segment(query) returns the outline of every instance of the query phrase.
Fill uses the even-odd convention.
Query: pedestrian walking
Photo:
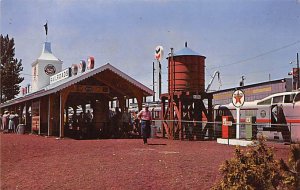
[[[149,112],[149,107],[147,104],[144,109],[145,110],[141,110],[138,114],[138,117],[141,121],[141,136],[142,134],[144,144],[147,144],[147,138],[149,138],[150,137],[151,127],[152,116],[150,110]]]

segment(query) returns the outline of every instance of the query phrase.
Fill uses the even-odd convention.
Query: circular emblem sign
[[[161,61],[161,60],[163,57],[163,47],[161,46],[157,46],[155,50],[155,59],[159,61]]]
[[[55,65],[49,64],[45,66],[44,70],[46,74],[50,76],[55,74],[56,70],[54,66]]]
[[[77,64],[73,64],[71,68],[73,77],[75,74],[76,76],[78,72],[78,68]]]
[[[267,117],[266,116],[266,112],[267,111],[263,110],[260,112],[260,116],[263,118]]]
[[[243,106],[245,100],[245,96],[243,91],[239,90],[238,90],[234,91],[234,92],[232,96],[232,101],[233,105],[237,108],[239,108]]]
[[[90,70],[94,68],[94,57],[89,57],[88,59],[88,63],[87,68]]]
[[[83,60],[82,59],[78,65],[78,69],[80,73],[81,73],[85,72],[86,66],[86,62]]]

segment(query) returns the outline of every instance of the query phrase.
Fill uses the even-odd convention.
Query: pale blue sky
[[[221,71],[222,89],[238,86],[242,74],[246,77],[245,84],[250,84],[267,81],[270,73],[272,80],[286,77],[292,66],[288,63],[296,60],[296,53],[300,51],[300,0],[118,0],[20,0],[1,0],[1,34],[8,34],[15,39],[16,57],[22,60],[25,74],[31,74],[31,63],[40,55],[45,38],[44,25],[47,19],[49,28],[48,39],[52,44],[52,50],[55,56],[63,60],[63,68],[68,67],[91,55],[95,57],[96,67],[109,63],[151,88],[152,80],[152,64],[154,60],[154,50],[157,45],[163,45],[166,56],[170,51],[170,47],[174,48],[175,52],[182,49],[186,40],[190,48],[206,57],[206,82],[210,81],[210,75],[216,70]],[[162,62],[163,74],[163,93],[167,88],[167,62],[164,58]],[[26,78],[24,84],[31,82],[31,77],[27,75],[22,75]]]

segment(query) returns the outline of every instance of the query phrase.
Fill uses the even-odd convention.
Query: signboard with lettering
[[[68,68],[58,73],[53,76],[50,77],[50,84],[57,82],[70,77],[71,75],[71,68]]]
[[[74,85],[74,87],[72,91],[73,92],[88,93],[109,93],[109,87],[107,86],[99,86],[83,85]]]
[[[84,60],[81,60],[79,64],[72,64],[72,66],[50,77],[50,84],[54,83],[75,75],[84,73],[86,70],[90,70],[94,68],[94,57],[92,57],[90,56],[87,61],[88,61],[88,66]],[[53,68],[51,68],[48,64],[47,68],[47,70],[45,66],[45,72],[47,71],[49,75],[53,74],[55,73],[55,69],[53,72]]]

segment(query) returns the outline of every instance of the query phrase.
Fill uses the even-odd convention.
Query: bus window
[[[282,103],[283,101],[283,96],[275,96],[277,97],[273,97],[273,103]]]
[[[257,103],[257,105],[270,105],[271,103],[271,98],[267,99],[263,101]]]
[[[291,94],[289,95],[285,95],[284,99],[284,103],[292,103],[293,101],[294,96],[293,95],[295,94]]]
[[[294,101],[295,102],[296,102],[300,101],[300,93],[298,93],[295,98]]]

